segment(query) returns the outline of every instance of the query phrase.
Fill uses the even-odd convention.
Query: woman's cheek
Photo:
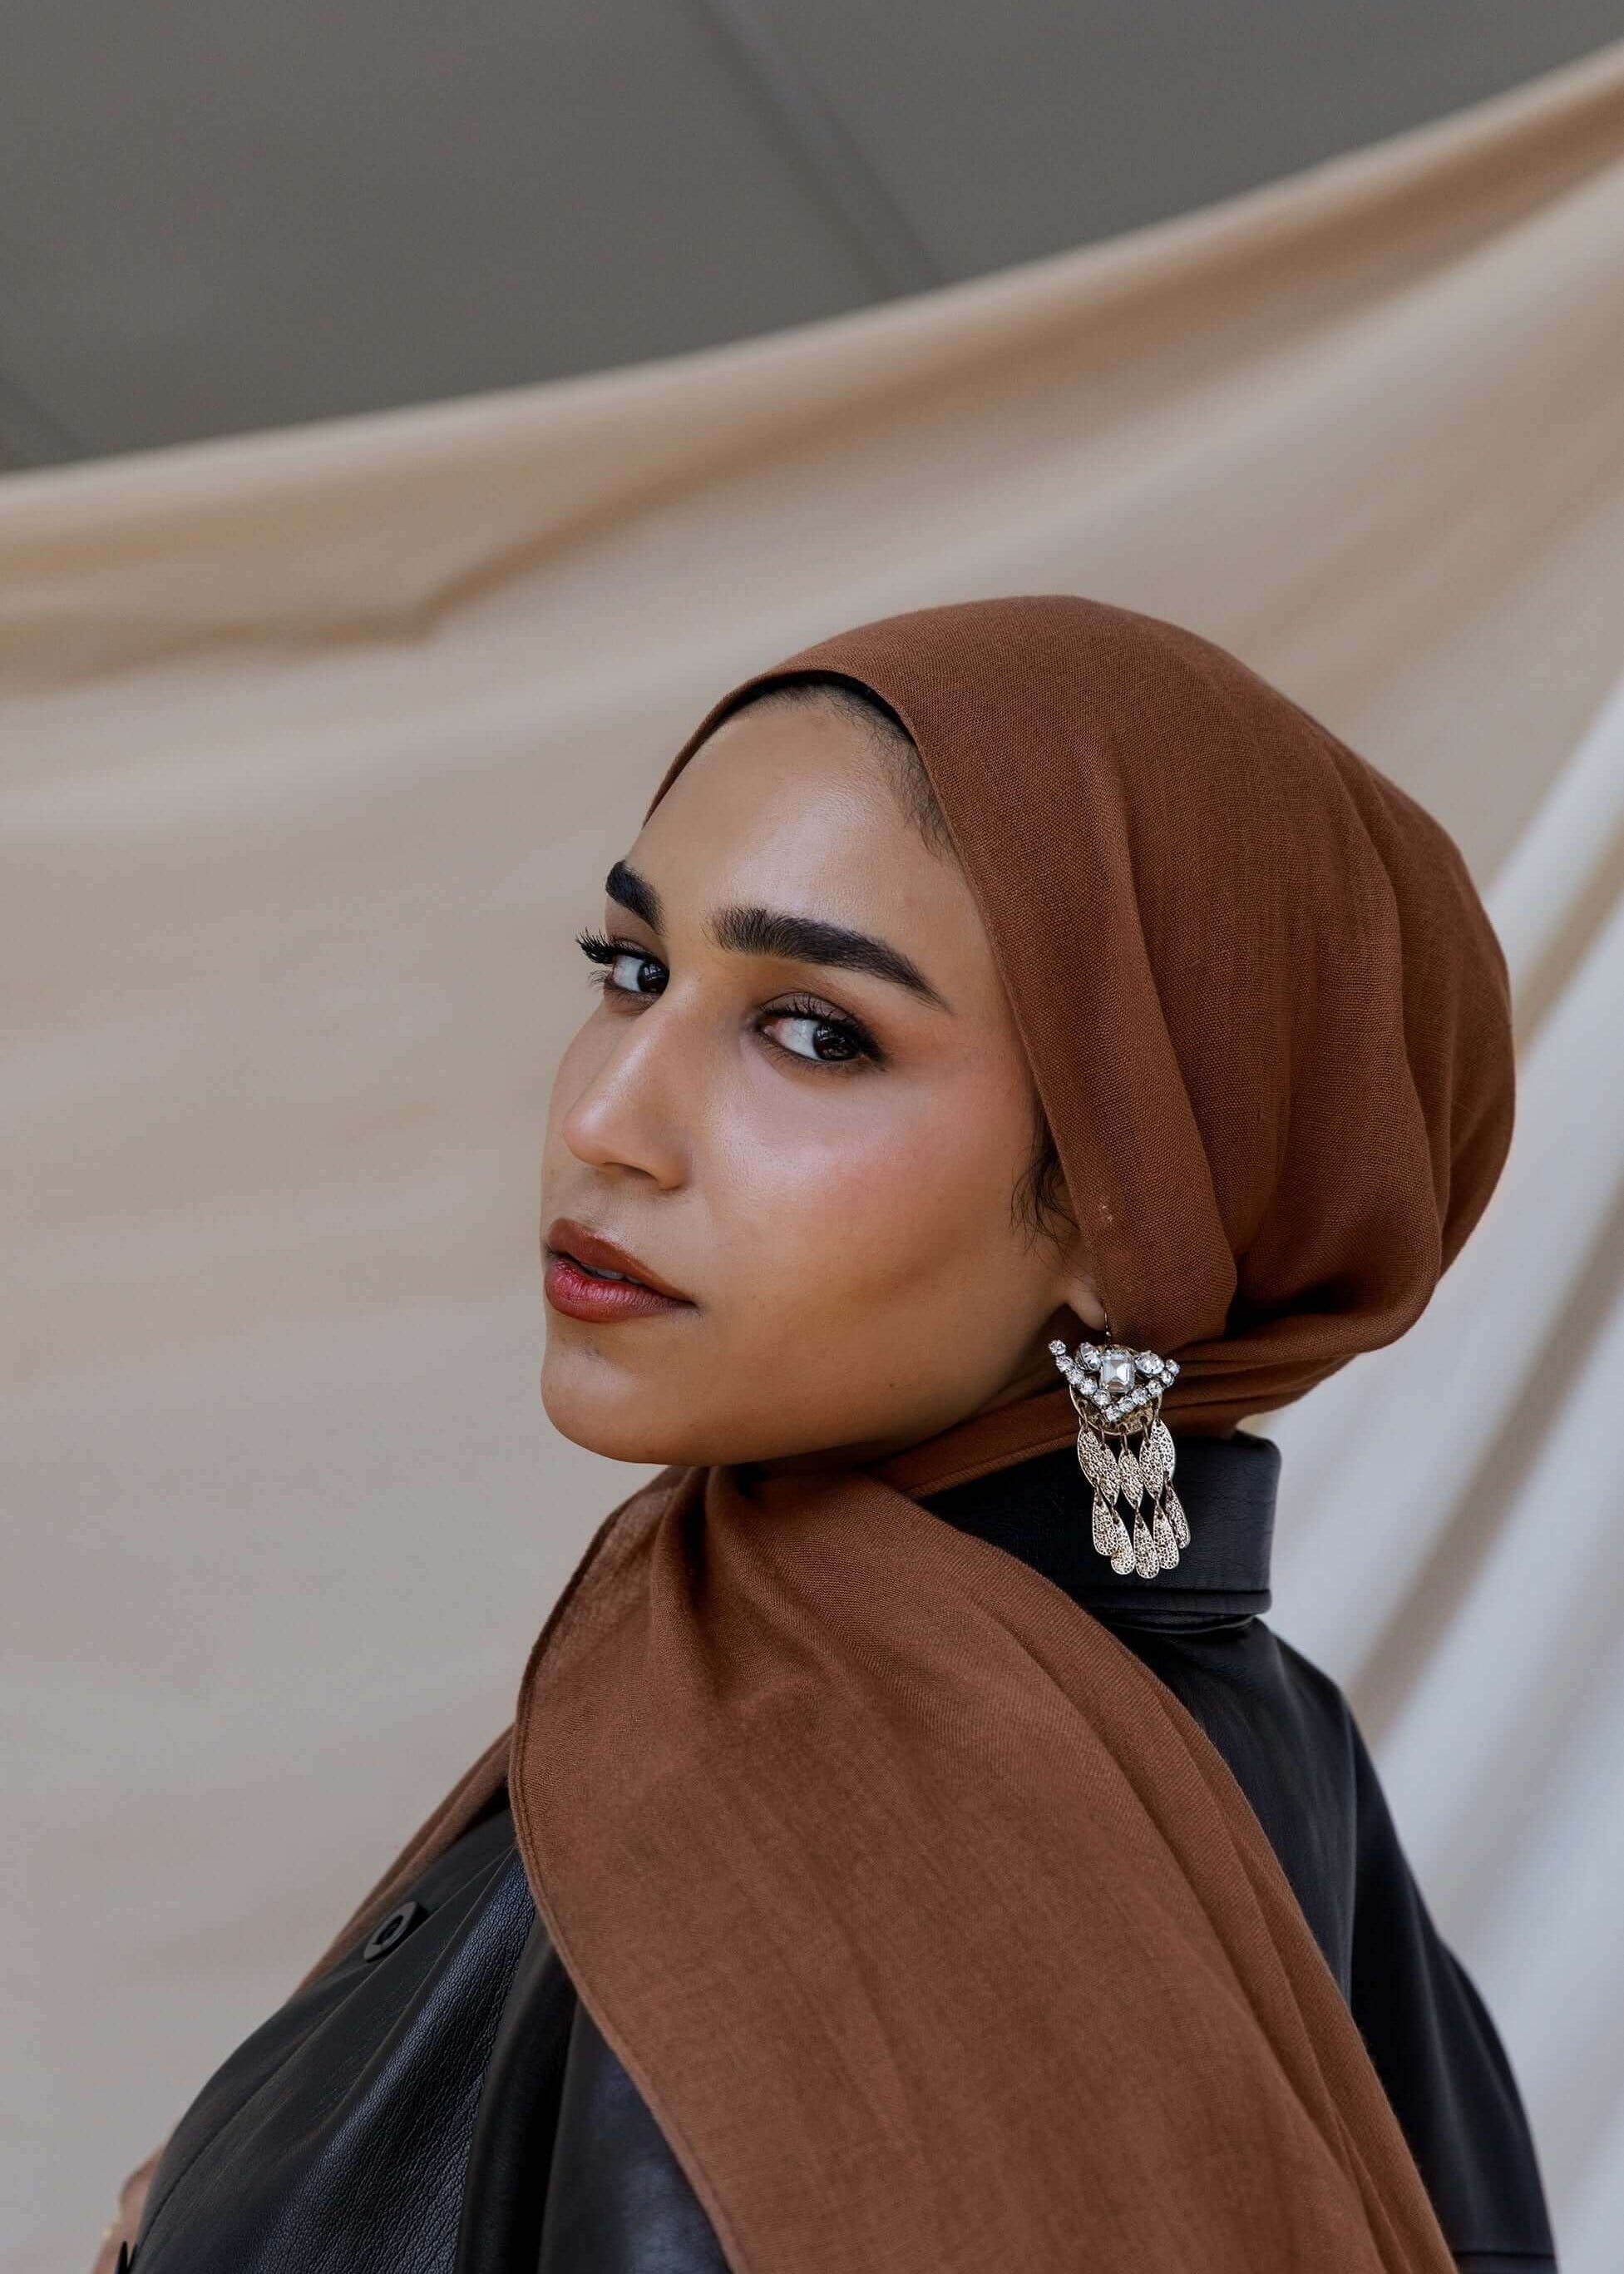
[[[891,1116],[858,1130],[848,1126],[835,1142],[787,1148],[778,1154],[777,1166],[785,1171],[774,1214],[780,1237],[793,1243],[831,1293],[838,1285],[876,1287],[916,1279],[922,1267],[937,1268],[945,1229],[962,1239],[965,1191],[973,1183],[949,1117],[938,1126],[919,1117]]]

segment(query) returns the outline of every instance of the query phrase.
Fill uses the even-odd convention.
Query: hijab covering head
[[[1450,2274],[1451,2255],[1356,2024],[1252,1807],[1200,1725],[1109,1629],[1034,1569],[919,1505],[929,1493],[1071,1436],[1064,1390],[964,1421],[873,1471],[671,1468],[605,1517],[541,1633],[525,1675],[505,1772],[529,1880],[554,1949],[688,2171],[735,2274],[1074,2274],[1083,2267],[1158,2274]],[[914,734],[986,921],[1116,1330],[1184,1360],[1169,1426],[1277,1405],[1412,1320],[1486,1201],[1508,1141],[1511,1079],[1504,964],[1454,845],[1414,802],[1229,654],[1173,625],[1081,599],[1048,596],[920,610],[811,646],[723,697],[678,755],[658,794],[743,692],[785,672],[838,670],[876,691]],[[499,1772],[487,1761],[430,1825],[440,1841]]]
[[[1505,959],[1455,843],[1417,802],[1229,652],[1176,624],[1080,597],[1011,597],[913,611],[838,634],[744,681],[714,704],[666,770],[650,811],[710,734],[750,691],[816,671],[847,675],[883,698],[913,737],[983,919],[1054,1138],[1082,1239],[1116,1337],[1179,1359],[1183,1375],[1163,1404],[1169,1427],[1213,1426],[1274,1409],[1413,1322],[1486,1204],[1508,1149],[1515,1102],[1509,994]],[[1062,1425],[1071,1409],[1058,1384],[1046,1403]]]

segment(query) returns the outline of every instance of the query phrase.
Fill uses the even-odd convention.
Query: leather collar
[[[921,1504],[959,1527],[1019,1557],[1108,1623],[1180,1627],[1230,1623],[1263,1613],[1270,1608],[1270,1562],[1281,1454],[1274,1442],[1237,1428],[1229,1438],[1175,1434],[1177,1487],[1192,1536],[1176,1570],[1148,1581],[1116,1574],[1091,1545],[1091,1493],[1071,1446],[1037,1455],[925,1498]]]

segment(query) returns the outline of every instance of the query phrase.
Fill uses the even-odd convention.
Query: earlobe
[[[1067,1277],[1064,1284],[1064,1299],[1068,1307],[1074,1313],[1085,1329],[1096,1333],[1105,1330],[1108,1321],[1108,1314],[1093,1276],[1085,1270],[1080,1269]]]

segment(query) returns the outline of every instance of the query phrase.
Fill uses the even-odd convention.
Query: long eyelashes
[[[576,943],[585,955],[598,964],[612,964],[620,955],[642,952],[634,948],[630,943],[615,943],[602,933],[586,927],[575,935]],[[650,956],[649,960],[657,960]]]
[[[879,1047],[861,1023],[845,1014],[834,1014],[815,997],[795,995],[771,1007],[758,1028],[769,1045],[800,1064],[838,1068],[883,1061]],[[845,1055],[832,1059],[822,1059],[779,1043],[765,1028],[786,1019],[839,1037]]]
[[[802,1066],[811,1065],[836,1072],[852,1072],[865,1065],[883,1065],[884,1053],[865,1027],[848,1014],[836,1013],[815,997],[796,993],[765,1010],[756,1028],[764,1041],[781,1056]],[[575,936],[581,952],[601,968],[592,975],[592,983],[608,998],[630,1001],[655,999],[658,989],[643,997],[638,990],[613,984],[613,967],[624,959],[663,969],[658,958],[630,941],[616,941],[600,932],[585,928]],[[766,1028],[784,1020],[796,1020],[839,1038],[843,1055],[833,1058],[821,1058],[777,1042]]]
[[[605,968],[593,983],[602,987],[607,987],[613,966],[624,959],[633,959],[643,964],[658,964],[658,960],[630,942],[615,942],[601,933],[587,929],[576,934],[576,943],[590,960]],[[633,990],[620,988],[615,992],[631,994]]]

